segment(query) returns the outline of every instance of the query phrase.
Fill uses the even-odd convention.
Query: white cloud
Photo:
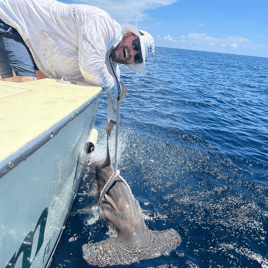
[[[163,39],[167,41],[173,42],[177,42],[177,40],[173,38],[169,35],[168,35],[163,38]]]
[[[174,3],[179,0],[145,0],[141,1],[133,0],[97,0],[99,1],[93,0],[72,0],[73,3],[78,3],[91,5],[96,6],[104,10],[110,14],[112,18],[116,20],[120,23],[141,21],[146,16],[145,12],[148,10],[155,9],[162,6],[166,6]]]
[[[235,44],[231,44],[230,46],[235,48],[239,46],[238,45],[234,43]]]
[[[204,33],[191,33],[185,38],[189,46],[216,47],[227,47],[236,48],[251,45],[251,44],[250,40],[240,36],[236,36],[218,37],[212,37]]]
[[[184,35],[183,34],[180,38],[179,42],[184,44],[186,41],[185,40],[186,36]]]

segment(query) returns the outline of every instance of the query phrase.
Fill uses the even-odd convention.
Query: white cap
[[[126,34],[127,32],[131,32],[138,36],[140,40],[141,50],[143,61],[142,63],[136,63],[128,64],[127,66],[132,70],[139,73],[144,72],[145,68],[145,62],[150,54],[155,52],[154,45],[154,40],[152,36],[148,32],[141,30],[139,31],[135,26],[128,24],[123,24],[121,26],[123,34]]]

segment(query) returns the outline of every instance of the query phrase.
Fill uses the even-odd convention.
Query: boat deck
[[[103,90],[99,87],[89,86],[85,83],[80,82],[76,85],[59,82],[53,79],[43,79],[32,82],[18,83],[4,82],[0,80],[0,162],[40,135],[61,120],[80,107],[90,99],[99,94]]]

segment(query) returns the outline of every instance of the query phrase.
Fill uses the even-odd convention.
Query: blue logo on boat
[[[45,228],[46,226],[48,212],[48,208],[45,208],[40,217],[38,221],[34,230],[29,232],[23,241],[17,253],[16,251],[7,265],[6,268],[14,268],[18,259],[19,259],[20,255],[23,254],[22,267],[23,268],[29,268],[31,265],[34,259],[38,253],[44,241]],[[35,253],[34,258],[31,260],[33,239],[36,232],[39,226],[40,226],[36,252]]]

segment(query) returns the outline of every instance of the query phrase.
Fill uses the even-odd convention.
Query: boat
[[[85,82],[60,80],[48,78],[31,82],[15,83],[0,81],[0,216],[0,267],[32,268],[37,267],[45,268],[49,266],[63,230],[80,182],[80,176],[87,153],[87,141],[94,131],[94,123],[97,112],[102,91],[100,87],[90,87]]]

